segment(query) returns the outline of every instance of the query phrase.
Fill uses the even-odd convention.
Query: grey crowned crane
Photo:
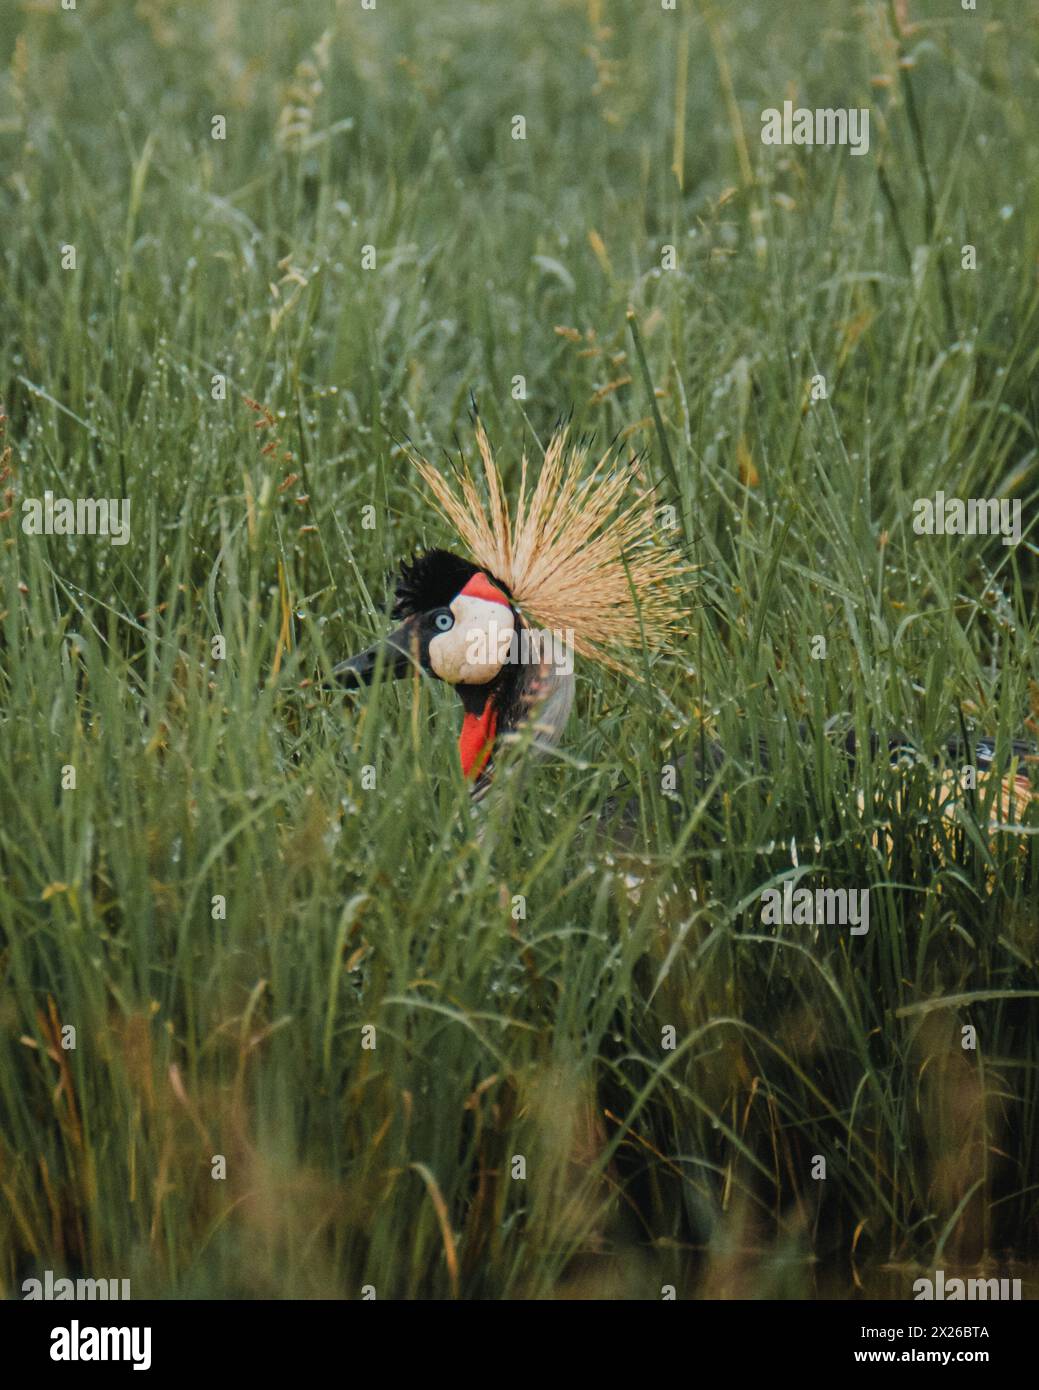
[[[340,684],[357,685],[370,681],[380,661],[393,677],[407,673],[414,665],[457,688],[464,710],[459,746],[462,769],[478,799],[491,783],[495,745],[529,725],[536,745],[551,746],[561,737],[573,700],[573,653],[629,673],[628,655],[640,646],[663,647],[682,610],[674,584],[688,568],[676,550],[656,541],[652,501],[644,495],[629,498],[630,478],[610,450],[588,471],[586,446],[568,447],[568,429],[557,430],[548,446],[536,484],[529,489],[527,459],[522,460],[518,503],[512,512],[483,425],[476,417],[476,436],[488,498],[485,508],[469,465],[462,463],[458,491],[423,458],[412,458],[446,520],[453,525],[473,559],[435,548],[401,564],[392,616],[402,622],[384,641],[333,668]]]
[[[550,746],[560,739],[573,702],[573,653],[633,676],[631,657],[642,648],[664,649],[682,614],[681,582],[690,569],[676,548],[662,543],[656,534],[652,501],[645,493],[630,496],[631,477],[609,449],[589,471],[586,445],[570,446],[565,426],[552,436],[535,485],[529,487],[527,458],[523,456],[518,499],[512,511],[480,417],[474,419],[487,500],[485,505],[472,472],[463,459],[454,480],[446,478],[425,459],[410,455],[445,520],[454,528],[472,558],[432,548],[400,566],[392,615],[401,625],[380,643],[334,667],[333,674],[343,686],[368,684],[380,664],[395,677],[415,667],[455,686],[464,708],[459,747],[462,769],[478,800],[491,785],[495,747],[522,729],[530,729],[535,745]],[[1021,813],[1037,794],[1022,767],[1039,762],[1034,746],[1014,741],[1009,751],[1012,770],[1003,777],[994,805],[1000,818],[989,829],[1019,829]],[[951,740],[945,752],[950,760],[976,764],[978,781],[999,773],[993,739]],[[951,811],[960,794],[958,775],[946,769],[935,785],[935,806]],[[909,740],[899,735],[887,741],[891,761],[917,756]],[[708,772],[726,762],[726,751],[710,741],[704,746]],[[853,763],[857,754],[853,735],[846,736],[843,748]],[[767,754],[760,749],[757,763],[767,771]],[[880,750],[880,739],[871,735],[871,755]]]

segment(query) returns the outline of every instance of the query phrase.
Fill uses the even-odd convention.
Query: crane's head
[[[337,666],[333,672],[344,685],[370,683],[381,655],[388,673],[400,677],[416,664],[430,674],[453,685],[486,685],[499,675],[508,656],[518,617],[504,585],[461,557],[437,548],[401,564],[392,615],[403,622],[385,640]]]
[[[490,756],[494,739],[524,675],[518,668],[516,638],[523,621],[511,602],[506,586],[472,563],[445,550],[433,549],[400,566],[392,615],[403,622],[382,641],[335,667],[333,673],[342,685],[357,686],[370,683],[381,663],[388,676],[400,677],[417,668],[458,688],[465,710],[460,748],[463,773],[470,778],[483,770]]]
[[[566,426],[551,438],[535,484],[529,486],[526,456],[521,461],[518,495],[512,508],[479,416],[474,419],[487,499],[486,503],[466,462],[448,479],[423,458],[411,456],[444,519],[454,526],[472,560],[442,549],[429,550],[400,566],[392,614],[401,624],[380,643],[333,668],[339,682],[355,686],[369,683],[378,668],[397,677],[417,668],[456,687],[465,711],[459,749],[465,776],[485,782],[496,737],[531,722],[537,743],[555,743],[562,731],[573,695],[573,653],[634,676],[624,656],[645,647],[662,647],[681,614],[674,587],[687,571],[679,552],[656,537],[651,495],[630,496],[631,470],[618,465],[611,449],[591,468],[586,468],[587,443],[569,446]]]

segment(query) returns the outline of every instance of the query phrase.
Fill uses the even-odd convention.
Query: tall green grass
[[[134,1296],[442,1297],[701,1296],[908,1294],[911,1268],[1034,1265],[1039,1255],[1036,825],[990,838],[985,792],[947,819],[934,808],[934,771],[841,756],[824,731],[907,732],[928,758],[964,728],[1020,735],[1039,704],[1035,543],[914,535],[915,497],[1012,495],[1035,521],[1038,207],[1035,5],[910,5],[917,28],[900,36],[887,4],[681,6],[675,13],[611,2],[394,4],[97,2],[70,12],[18,9],[0,36],[0,383],[13,469],[0,555],[0,1290],[43,1268],[131,1279]],[[473,817],[457,765],[455,696],[420,680],[341,698],[320,689],[332,665],[385,629],[386,573],[418,544],[449,542],[400,454],[403,435],[430,454],[465,439],[472,391],[510,477],[571,405],[577,430],[625,431],[694,565],[685,638],[639,682],[580,668],[576,711],[557,757],[503,759],[494,794]],[[871,931],[762,925],[759,898],[796,860],[808,883],[871,889]],[[806,106],[871,106],[871,153],[761,146],[759,112],[790,96]],[[21,501],[54,494],[132,499],[132,541],[23,535]],[[691,773],[709,737],[730,751],[724,771]],[[664,792],[666,769],[686,755],[681,800]]]

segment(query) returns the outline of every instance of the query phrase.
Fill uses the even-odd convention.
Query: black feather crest
[[[446,550],[435,548],[414,556],[412,561],[401,561],[395,587],[395,599],[392,615],[395,619],[402,619],[448,605],[478,570],[476,565]]]

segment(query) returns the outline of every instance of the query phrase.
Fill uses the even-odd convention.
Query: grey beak
[[[358,688],[372,683],[381,659],[385,673],[392,678],[398,678],[406,674],[414,665],[419,664],[419,634],[414,619],[409,619],[382,641],[336,665],[331,673],[339,684],[348,688]]]

